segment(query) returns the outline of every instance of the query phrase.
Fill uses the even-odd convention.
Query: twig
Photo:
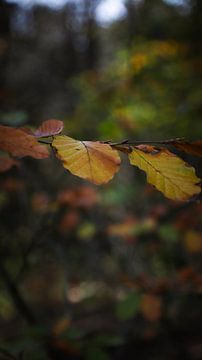
[[[12,280],[11,281],[10,275],[6,269],[3,265],[1,261],[0,264],[0,275],[6,287],[7,291],[8,291],[15,306],[19,312],[27,322],[28,324],[32,325],[36,325],[37,322],[35,317],[31,310],[25,301],[22,295],[17,287]]]
[[[52,144],[52,141],[44,140],[41,139],[37,141],[40,143],[50,145]]]
[[[104,141],[102,142],[105,143],[106,143],[112,146],[126,145],[127,146],[133,145],[148,144],[157,144],[164,145],[171,144],[175,142],[185,141],[184,140],[184,138],[177,138],[173,139],[161,140],[141,141],[134,141],[124,140],[120,142]]]

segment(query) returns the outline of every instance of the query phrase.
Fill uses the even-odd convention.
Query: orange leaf
[[[58,158],[60,158],[63,162],[63,166],[75,175],[88,180],[97,185],[101,184],[106,183],[113,178],[114,174],[118,171],[120,162],[120,158],[117,151],[112,149],[110,145],[101,143],[97,141],[96,142],[88,141],[79,141],[74,139],[67,136],[55,136],[52,145],[57,151]]]
[[[79,213],[77,211],[73,210],[72,211],[66,212],[61,219],[59,225],[59,232],[63,234],[67,233],[66,232],[74,230],[78,224],[80,219],[79,218]]]
[[[18,161],[8,156],[1,156],[0,159],[0,172],[5,172],[7,171],[14,166],[18,166],[21,164]]]
[[[51,120],[44,121],[41,125],[34,133],[35,136],[38,137],[46,137],[59,134],[63,129],[63,127],[64,125],[62,121],[53,119],[49,119]]]
[[[202,142],[200,139],[199,141],[189,142],[177,141],[173,141],[171,144],[178,149],[185,152],[190,154],[196,156],[202,157]]]
[[[75,207],[87,209],[92,207],[97,203],[98,203],[99,199],[98,195],[96,191],[93,187],[85,186],[81,186],[73,189],[65,189],[59,193],[58,197],[58,201],[60,205],[69,205]]]
[[[155,295],[148,294],[144,294],[142,298],[141,307],[141,311],[144,317],[149,321],[157,321],[161,317],[162,311],[162,302],[161,298]]]
[[[6,126],[0,125],[0,149],[5,151],[13,155],[19,157],[30,156],[38,159],[47,158],[49,155],[48,149],[44,145],[40,145],[35,138],[35,137],[30,134],[26,133],[24,130],[13,128]]]
[[[201,233],[197,232],[193,230],[190,230],[185,234],[183,239],[184,245],[187,251],[191,253],[195,253],[200,252],[202,251],[202,238]]]

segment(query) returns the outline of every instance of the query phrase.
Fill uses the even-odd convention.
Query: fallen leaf
[[[146,172],[147,176],[147,181],[153,185],[167,197],[173,200],[182,200],[184,201],[189,199],[193,196],[201,192],[201,187],[197,184],[201,181],[195,174],[194,168],[187,164],[181,159],[177,156],[166,149],[160,148],[156,148],[152,146],[142,145],[134,147],[129,156],[130,164],[138,166],[142,170]]]
[[[120,163],[120,158],[117,151],[112,149],[108,144],[104,144],[99,142],[85,141],[79,141],[74,139],[67,136],[55,136],[52,145],[57,151],[58,158],[62,160],[64,168],[68,169],[71,173],[80,177],[88,180],[95,184],[99,185],[106,183],[113,178],[114,174],[118,171]]]
[[[14,166],[18,166],[20,165],[19,161],[16,160],[8,156],[0,156],[0,172],[5,172],[12,168]]]
[[[39,128],[34,132],[34,135],[37,137],[46,137],[59,134],[63,129],[64,126],[63,121],[52,119],[51,119],[43,122]]]
[[[170,144],[172,145],[178,149],[185,152],[193,155],[196,156],[202,157],[202,141],[200,140],[198,141],[191,142],[181,141],[174,141]]]
[[[44,145],[40,145],[35,138],[35,137],[30,134],[29,134],[23,130],[1,125],[0,126],[0,149],[5,151],[14,156],[20,157],[29,156],[39,159],[46,158],[49,156],[48,148]]]

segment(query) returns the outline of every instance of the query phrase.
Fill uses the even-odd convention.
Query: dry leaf
[[[19,157],[30,156],[39,159],[46,158],[50,155],[49,154],[47,147],[38,143],[34,136],[25,132],[24,130],[13,128],[6,126],[0,125],[0,149],[5,151],[13,155]]]
[[[178,141],[174,141],[170,144],[172,145],[178,149],[185,152],[193,155],[196,156],[202,157],[202,142],[200,139],[199,141],[189,142]]]
[[[64,125],[62,121],[53,119],[49,119],[51,120],[44,121],[41,125],[34,133],[35,136],[38,137],[46,137],[59,134],[63,129],[63,127]]]
[[[99,142],[85,141],[79,141],[74,139],[67,136],[55,136],[52,145],[57,151],[58,158],[63,161],[63,166],[67,169],[73,174],[88,180],[97,185],[106,183],[113,178],[114,174],[118,171],[120,162],[120,158],[117,151],[112,149],[108,144],[104,144]]]
[[[195,174],[194,168],[187,164],[181,159],[172,153],[165,149],[156,148],[152,146],[141,145],[139,146],[133,147],[133,149],[129,156],[130,164],[138,166],[142,170],[146,172],[147,176],[147,181],[153,185],[167,197],[173,200],[188,200],[193,196],[200,193],[201,189],[199,185],[196,185],[201,181]]]

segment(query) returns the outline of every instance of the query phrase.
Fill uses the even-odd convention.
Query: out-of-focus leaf
[[[109,356],[105,351],[98,347],[92,347],[90,346],[87,350],[85,358],[85,360],[110,360],[110,357]]]
[[[202,157],[202,140],[198,140],[200,141],[189,142],[179,141],[173,141],[171,144],[178,149],[185,152],[193,155],[196,156]]]
[[[20,129],[13,128],[6,126],[0,125],[0,149],[5,151],[15,156],[19,157],[30,156],[34,158],[41,159],[46,158],[50,155],[49,154],[47,147],[38,143],[34,136],[31,135]]]
[[[139,167],[140,169],[145,171],[147,175],[147,181],[153,185],[167,197],[173,200],[180,200],[184,201],[189,199],[193,196],[201,192],[201,188],[197,184],[201,181],[195,174],[194,168],[187,164],[181,159],[166,149],[162,149],[147,145],[138,145],[140,146],[133,147],[132,151],[129,155],[129,159],[131,164]]]
[[[64,126],[63,121],[53,119],[49,119],[51,120],[44,121],[41,125],[34,133],[35,136],[38,137],[46,137],[59,134],[63,129]]]
[[[83,240],[87,240],[92,238],[95,234],[96,233],[96,229],[94,224],[89,222],[86,222],[82,224],[79,228],[77,234],[78,232],[78,237]]]
[[[185,248],[188,252],[193,253],[201,252],[202,250],[202,234],[193,230],[190,230],[184,235],[183,242]]]
[[[97,344],[99,346],[118,346],[123,344],[124,343],[124,339],[120,336],[113,334],[115,335],[109,334],[100,334],[96,336],[92,339],[93,344]]]
[[[25,186],[25,183],[21,180],[16,178],[10,177],[9,177],[0,183],[0,185],[1,189],[7,192],[19,192],[23,190]]]
[[[62,217],[59,223],[59,231],[61,234],[65,234],[66,232],[74,230],[78,224],[80,220],[79,215],[79,214],[76,210],[73,210],[66,212]]]
[[[120,223],[110,224],[107,229],[107,233],[112,236],[114,236],[126,238],[136,235],[136,226],[138,222],[138,220],[134,218],[129,218],[124,221]]]
[[[69,329],[70,325],[70,319],[66,317],[62,317],[64,318],[60,318],[54,325],[52,329],[52,333],[56,336],[59,336],[60,335]]]
[[[99,142],[85,141],[79,141],[74,139],[67,136],[55,136],[52,145],[57,151],[58,158],[63,161],[63,166],[75,175],[88,180],[97,185],[106,183],[113,178],[114,174],[118,171],[120,163],[120,159],[119,155],[117,151],[112,149],[108,144],[104,144]]]
[[[16,160],[8,156],[0,156],[0,172],[5,172],[12,168],[14,166],[18,166],[20,165],[19,161]]]
[[[159,225],[158,231],[159,235],[164,239],[169,241],[176,242],[178,238],[179,234],[179,232],[174,226],[170,225],[161,225],[160,227]]]
[[[155,295],[148,294],[144,294],[142,297],[141,306],[141,311],[143,315],[147,320],[152,321],[157,321],[161,317],[162,309],[162,302],[161,298]]]
[[[135,292],[131,293],[124,299],[117,304],[116,309],[116,314],[119,320],[126,320],[134,317],[138,312],[140,308],[141,300],[141,294],[138,292]]]
[[[69,205],[77,208],[81,208],[88,209],[92,207],[97,203],[99,199],[98,194],[95,188],[88,186],[82,186],[72,189],[65,189],[58,194],[58,203],[61,205]]]
[[[3,122],[5,124],[9,126],[20,126],[26,123],[28,118],[28,113],[24,111],[12,111],[14,112],[10,112],[1,114],[1,119]]]
[[[48,209],[49,202],[49,198],[47,194],[44,192],[37,192],[39,193],[34,193],[31,200],[31,206],[34,211],[39,213],[43,213],[47,211]]]

